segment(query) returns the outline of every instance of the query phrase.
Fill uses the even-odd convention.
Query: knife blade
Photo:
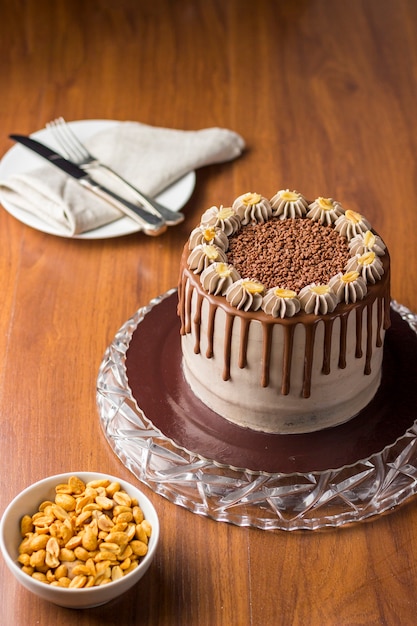
[[[10,134],[9,138],[23,145],[37,154],[41,156],[70,176],[77,180],[79,184],[85,188],[111,204],[140,224],[146,233],[152,235],[158,235],[165,231],[167,227],[166,223],[161,217],[146,211],[139,206],[134,204],[123,198],[107,187],[94,181],[87,172],[52,149],[33,138],[28,136],[16,134]]]
[[[90,171],[94,172],[96,170],[105,172],[114,179],[120,182],[131,192],[136,196],[139,202],[144,208],[148,208],[150,212],[159,214],[165,221],[167,225],[176,225],[182,222],[185,218],[184,214],[179,211],[173,211],[160,204],[155,200],[150,198],[135,187],[114,170],[96,158],[94,162],[90,164],[86,164],[81,166],[85,171]]]

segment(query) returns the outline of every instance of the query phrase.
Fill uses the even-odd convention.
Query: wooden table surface
[[[24,486],[60,471],[95,470],[136,480],[112,451],[101,429],[95,398],[97,374],[105,350],[122,324],[141,306],[176,285],[181,248],[203,210],[214,204],[229,204],[238,194],[255,190],[269,197],[280,187],[296,188],[310,197],[327,194],[364,213],[388,244],[392,259],[392,297],[417,312],[417,213],[416,209],[417,99],[417,2],[411,0],[155,0],[54,0],[2,1],[0,51],[0,154],[12,148],[9,132],[32,133],[54,118],[134,120],[153,125],[189,130],[220,125],[235,130],[245,138],[247,149],[239,160],[198,170],[195,191],[184,209],[187,220],[156,239],[139,234],[104,240],[77,240],[50,236],[25,225],[0,208],[0,260],[1,294],[0,327],[1,511]],[[417,510],[414,498],[387,515],[339,529],[289,532],[243,528],[201,517],[175,505],[143,486],[161,516],[161,541],[154,563],[143,581],[117,601],[96,609],[73,611],[50,605],[17,585],[0,558],[0,624],[16,626],[90,626],[96,624],[210,626],[304,626],[413,625],[417,623]]]

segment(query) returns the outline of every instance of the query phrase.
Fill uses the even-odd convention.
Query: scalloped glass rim
[[[388,511],[401,504],[417,492],[417,421],[399,438],[380,452],[349,466],[313,472],[293,474],[257,472],[225,466],[180,447],[164,435],[148,420],[131,394],[126,373],[125,358],[133,332],[152,308],[177,290],[173,289],[154,299],[146,306],[139,309],[120,329],[106,351],[99,369],[96,395],[101,425],[108,443],[122,462],[138,479],[158,494],[194,513],[220,521],[267,530],[294,530],[336,527],[364,520]],[[417,334],[417,316],[404,306],[394,301],[390,305],[409,325]]]

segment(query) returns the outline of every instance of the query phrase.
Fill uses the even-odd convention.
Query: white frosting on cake
[[[296,326],[293,338],[290,391],[285,396],[280,392],[282,385],[284,334],[283,328],[277,325],[273,329],[270,370],[271,374],[267,387],[261,386],[263,345],[264,338],[262,324],[256,321],[251,324],[246,367],[239,367],[239,347],[241,343],[242,323],[237,319],[233,329],[229,379],[224,381],[224,335],[220,332],[215,334],[212,359],[206,358],[207,344],[208,302],[204,300],[202,311],[200,353],[194,353],[195,339],[190,333],[182,337],[183,365],[184,375],[195,395],[210,408],[230,421],[242,426],[266,432],[293,433],[309,432],[343,423],[358,413],[373,397],[379,386],[381,374],[382,349],[374,351],[371,375],[363,376],[366,358],[363,344],[363,356],[359,359],[355,357],[356,335],[355,310],[348,315],[346,369],[340,370],[338,365],[339,355],[338,339],[340,332],[340,320],[336,321],[332,330],[333,338],[330,359],[330,374],[324,375],[321,370],[324,332],[323,322],[317,326],[315,341],[316,348],[311,381],[311,396],[303,398],[304,357],[305,351],[305,331],[301,324]],[[216,314],[216,328],[223,328],[227,323],[227,315],[220,307]],[[377,329],[377,304],[372,307],[373,327]],[[363,324],[367,325],[365,312]],[[196,304],[193,297],[193,313]],[[375,343],[375,333],[371,340]]]

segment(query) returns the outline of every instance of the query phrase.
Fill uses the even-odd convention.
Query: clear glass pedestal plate
[[[100,367],[97,383],[97,402],[101,424],[108,443],[122,462],[137,478],[156,493],[193,512],[220,521],[267,530],[294,530],[333,527],[361,521],[394,509],[417,492],[417,316],[399,303],[391,303],[393,322],[385,343],[383,380],[377,396],[364,412],[346,425],[303,436],[256,435],[246,430],[220,421],[190,394],[181,372],[179,325],[176,315],[176,290],[170,290],[140,309],[123,325],[106,351]]]

